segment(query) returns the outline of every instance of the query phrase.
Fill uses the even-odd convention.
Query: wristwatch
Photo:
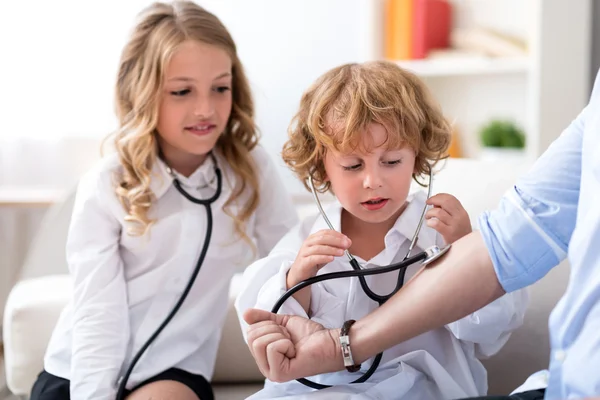
[[[349,331],[350,327],[355,323],[355,320],[348,320],[342,326],[339,339],[340,341],[341,350],[344,362],[344,365],[349,372],[356,372],[360,370],[360,364],[355,364],[353,359],[351,350],[350,346]]]

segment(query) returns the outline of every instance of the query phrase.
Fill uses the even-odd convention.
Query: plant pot
[[[492,147],[482,147],[480,153],[480,159],[484,161],[521,161],[526,157],[526,153],[524,149],[520,148],[514,148]]]

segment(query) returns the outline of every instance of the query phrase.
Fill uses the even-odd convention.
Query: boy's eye
[[[350,171],[354,171],[359,169],[361,166],[361,164],[356,164],[354,165],[346,166],[342,166],[344,170]]]
[[[182,89],[184,90],[175,91],[171,91],[171,95],[180,97],[183,96],[184,96],[190,93],[190,89]]]
[[[216,88],[215,87],[215,91],[219,93],[224,93],[232,89],[228,86],[220,86]]]
[[[401,163],[402,161],[402,159],[397,159],[399,160],[385,161],[387,162],[383,162],[388,165],[396,165]]]

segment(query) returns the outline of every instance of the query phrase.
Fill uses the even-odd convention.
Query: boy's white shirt
[[[44,362],[45,370],[54,375],[71,380],[71,399],[98,399],[114,400],[118,381],[134,355],[169,314],[188,282],[196,263],[205,237],[207,220],[205,207],[188,201],[175,188],[163,162],[159,160],[153,167],[151,188],[156,198],[149,215],[155,222],[146,236],[129,236],[124,221],[125,213],[114,192],[114,174],[122,168],[116,156],[112,154],[82,178],[78,188],[67,242],[67,261],[74,280],[74,297],[62,313],[49,343]],[[225,159],[216,153],[217,161],[223,175],[223,193],[212,206],[213,231],[205,261],[187,298],[176,315],[149,348],[133,370],[127,385],[128,389],[173,366],[211,379],[227,307],[230,277],[254,259],[251,247],[244,241],[235,241],[234,221],[221,210],[230,195],[236,178]],[[260,203],[248,222],[246,232],[255,242],[259,256],[264,256],[297,221],[297,215],[269,156],[260,146],[251,152],[258,169],[260,189]],[[194,197],[205,198],[213,196],[216,186],[214,164],[208,159],[189,178],[178,176],[184,187]],[[235,203],[243,204],[245,196]]]
[[[521,290],[504,296],[480,310],[443,328],[428,332],[387,350],[376,373],[364,384],[344,385],[363,374],[371,364],[371,360],[364,363],[360,372],[352,374],[345,371],[317,376],[310,379],[326,385],[342,385],[328,390],[320,394],[307,392],[312,390],[295,381],[281,384],[266,381],[266,388],[251,398],[276,398],[301,394],[313,398],[324,395],[356,398],[451,399],[485,394],[487,390],[487,372],[477,358],[490,356],[498,351],[507,341],[512,331],[521,325],[528,302],[527,291]],[[241,316],[246,309],[254,307],[269,310],[286,290],[286,275],[305,239],[311,234],[328,227],[319,215],[307,218],[288,233],[276,246],[267,257],[253,263],[244,273],[244,286],[237,299],[236,306],[244,334],[247,327]],[[329,328],[339,328],[348,319],[360,319],[375,309],[378,304],[364,295],[357,277],[320,282],[311,286],[311,319]],[[427,197],[422,191],[409,196],[407,207],[385,237],[385,249],[367,263],[357,257],[360,264],[368,268],[377,265],[388,265],[402,260],[406,254]],[[369,286],[377,294],[388,294],[396,284],[397,272],[365,277]],[[433,245],[444,245],[441,236],[434,230],[424,225],[412,255]],[[351,270],[345,254],[322,268],[318,274]],[[282,306],[278,313],[308,316],[300,304],[292,296]],[[341,205],[333,202],[325,210],[335,229],[340,230]],[[406,270],[405,283],[420,269],[420,265],[412,265]]]

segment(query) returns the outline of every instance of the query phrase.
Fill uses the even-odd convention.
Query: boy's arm
[[[274,247],[291,229],[298,224],[298,216],[296,210],[281,178],[277,172],[275,165],[272,159],[260,145],[254,148],[252,152],[257,169],[259,181],[259,202],[255,214],[255,221],[252,234],[256,240],[258,253],[258,257],[266,257]]]
[[[276,246],[268,256],[255,262],[245,270],[243,278],[243,286],[236,300],[235,305],[245,339],[248,326],[242,317],[246,309],[255,308],[271,311],[274,305],[287,290],[287,276],[300,248],[310,233],[312,227],[318,215],[307,218],[288,233]],[[309,292],[310,304],[309,308],[305,308],[292,296],[286,300],[278,311],[279,314],[296,315],[311,319],[328,327],[334,327],[344,322],[343,318],[344,313],[339,310],[344,310],[345,299],[338,298],[329,293],[320,282],[304,289]]]
[[[245,311],[250,308],[257,308],[270,311],[277,301],[286,291],[286,276],[296,256],[297,251],[301,246],[315,218],[307,218],[295,227],[282,238],[269,255],[252,263],[243,273],[243,285],[236,300],[235,305],[245,338],[247,325],[242,316]],[[307,314],[299,303],[292,296],[284,303],[279,312],[307,317]]]

